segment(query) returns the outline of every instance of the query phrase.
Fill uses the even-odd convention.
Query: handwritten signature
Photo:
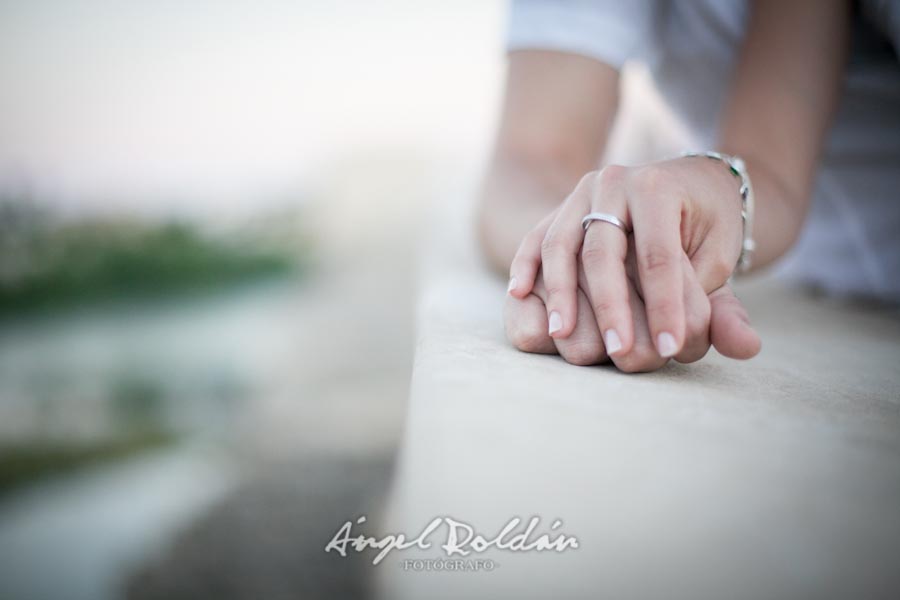
[[[524,521],[518,517],[511,518],[495,537],[486,537],[477,532],[472,525],[446,516],[434,518],[418,535],[412,538],[402,533],[391,534],[378,538],[361,534],[353,535],[353,521],[346,521],[337,531],[325,548],[325,552],[335,551],[343,557],[348,556],[348,549],[359,553],[369,549],[379,550],[372,560],[372,565],[377,565],[393,550],[404,550],[415,547],[424,550],[432,548],[431,536],[441,530],[446,529],[445,541],[440,546],[447,556],[468,556],[471,552],[480,553],[492,548],[514,552],[547,551],[562,552],[570,548],[575,549],[579,547],[578,538],[555,532],[563,523],[558,519],[553,522],[549,532],[537,535],[535,531],[540,523],[540,517],[532,517],[524,527],[519,527]],[[362,524],[367,520],[365,514],[356,520],[356,524]]]

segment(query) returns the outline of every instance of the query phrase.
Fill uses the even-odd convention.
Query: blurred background
[[[412,355],[416,251],[426,205],[433,199],[471,198],[490,147],[503,78],[504,3],[496,0],[395,0],[308,2],[249,0],[130,3],[107,0],[0,1],[0,598],[349,598],[366,596],[369,573],[358,561],[337,559],[322,550],[342,522],[366,513],[375,530],[402,430]],[[623,118],[654,105],[645,74],[631,69]],[[659,136],[662,116],[639,129],[617,129],[618,147],[647,150]]]
[[[133,3],[108,0],[5,1],[0,1],[0,598],[331,598],[364,596],[367,575],[358,563],[323,554],[323,547],[345,520],[380,511],[402,425],[412,353],[412,317],[416,230],[427,198],[470,188],[487,153],[501,80],[504,7],[500,2],[374,1],[293,2],[248,0]]]

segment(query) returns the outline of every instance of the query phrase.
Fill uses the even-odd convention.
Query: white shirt
[[[900,303],[900,66],[895,49],[900,49],[900,3],[887,0],[862,1],[862,13],[854,19],[854,40],[840,107],[827,140],[817,176],[811,209],[799,241],[778,266],[780,274],[838,295],[862,295]],[[690,129],[699,149],[715,149],[716,125],[744,33],[748,12],[747,0],[698,0],[675,2],[660,0],[513,0],[507,49],[551,49],[589,56],[619,69],[627,59],[646,62],[667,102]]]

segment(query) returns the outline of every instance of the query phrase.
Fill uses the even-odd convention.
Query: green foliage
[[[110,407],[113,417],[121,430],[144,432],[165,429],[163,421],[165,399],[165,391],[160,382],[149,377],[141,377],[133,375],[116,377],[111,383]]]
[[[19,204],[0,201],[0,315],[32,309],[111,297],[147,298],[182,291],[207,289],[256,277],[285,273],[295,266],[289,251],[263,248],[259,239],[242,240],[218,238],[202,234],[197,227],[182,222],[150,223],[134,220],[87,219],[71,223],[53,224],[46,214]]]
[[[75,445],[53,444],[49,445],[38,442],[31,444],[0,447],[0,496],[25,483],[59,473],[82,467],[129,456],[154,448],[158,448],[176,441],[176,437],[171,434],[157,431],[150,431],[115,439]]]

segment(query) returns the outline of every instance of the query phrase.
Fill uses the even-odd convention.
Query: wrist
[[[485,179],[476,211],[476,228],[480,250],[492,270],[505,274],[524,236],[561,203],[570,192],[582,174],[556,163],[534,164],[523,164],[518,160],[496,160]]]
[[[742,236],[741,237],[741,251],[734,271],[740,273],[748,271],[752,265],[756,244],[753,235],[753,224],[755,208],[754,189],[745,162],[741,157],[712,151],[705,152],[684,152],[683,157],[693,157],[709,159],[721,163],[739,183],[738,192],[740,203]]]

